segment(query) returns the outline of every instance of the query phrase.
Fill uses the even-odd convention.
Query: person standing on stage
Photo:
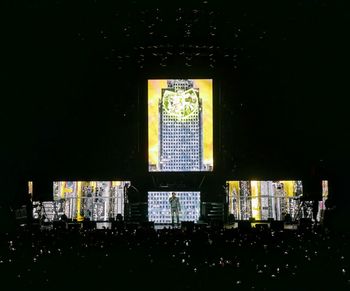
[[[171,211],[172,224],[174,225],[175,215],[176,217],[177,224],[179,224],[179,212],[181,211],[180,202],[178,197],[176,197],[176,193],[174,192],[172,192],[172,196],[169,199],[169,200]]]

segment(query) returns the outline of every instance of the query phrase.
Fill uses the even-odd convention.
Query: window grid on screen
[[[149,171],[179,172],[183,171],[187,172],[196,171],[212,171],[213,167],[212,148],[212,80],[186,79],[172,79],[168,80],[149,80],[149,89],[148,93],[149,103]]]
[[[171,218],[169,198],[171,197],[171,192],[148,192],[148,220],[157,223],[170,223],[172,222]],[[181,210],[179,215],[180,221],[192,221],[196,222],[199,220],[200,210],[200,192],[175,192],[177,197],[179,198]]]
[[[176,93],[180,90],[184,91],[193,88],[193,81],[189,80],[168,80],[168,88],[162,90],[162,97],[159,103],[160,129],[160,134],[159,167],[161,171],[198,171],[202,170],[202,153],[201,130],[202,126],[201,104],[198,93],[199,89],[196,89],[196,97],[199,101],[199,107],[190,116],[185,119],[178,119],[176,118],[164,108],[164,97],[166,90],[170,90]]]

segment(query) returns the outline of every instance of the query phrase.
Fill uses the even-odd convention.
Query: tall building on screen
[[[162,171],[200,171],[207,170],[203,163],[203,135],[202,104],[199,89],[193,87],[193,81],[185,79],[167,80],[167,88],[162,88],[161,98],[159,102],[159,169]]]

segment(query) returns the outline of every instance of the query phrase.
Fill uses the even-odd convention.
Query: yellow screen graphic
[[[267,220],[270,218],[277,220],[284,220],[287,215],[294,219],[296,219],[299,214],[298,212],[300,200],[303,192],[302,181],[287,180],[281,181],[258,181],[252,180],[250,181],[227,181],[228,201],[229,213],[234,215],[235,218],[239,220],[248,220],[252,218],[256,220]]]
[[[213,171],[213,83],[211,79],[164,79],[162,80],[148,80],[148,149],[149,171]]]

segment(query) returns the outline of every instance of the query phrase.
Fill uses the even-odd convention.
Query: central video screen
[[[212,79],[163,79],[161,80],[148,80],[148,148],[149,172],[209,171],[213,171],[213,84]]]
[[[173,192],[148,192],[148,220],[157,223],[172,223],[170,202],[169,200]],[[191,221],[196,222],[199,220],[200,212],[200,192],[175,192],[175,196],[179,198],[179,221]]]

